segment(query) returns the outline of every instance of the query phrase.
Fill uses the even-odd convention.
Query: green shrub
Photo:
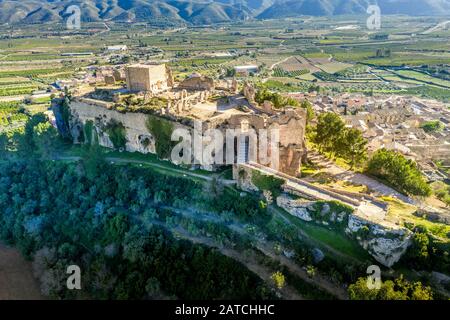
[[[385,149],[381,149],[376,151],[368,163],[367,172],[374,176],[385,180],[400,191],[409,195],[428,196],[431,194],[431,189],[414,161],[407,159],[401,154],[395,151]]]
[[[93,141],[93,134],[94,130],[93,129],[94,125],[92,120],[87,120],[85,124],[84,125],[84,129],[85,143],[89,145],[91,145]]]
[[[438,132],[443,130],[445,125],[438,120],[435,121],[429,121],[422,124],[421,127],[425,132]]]
[[[252,183],[260,190],[265,191],[269,191],[271,192],[273,197],[275,198],[280,195],[281,191],[281,187],[285,182],[283,179],[277,178],[273,176],[267,175],[265,175],[256,170],[252,170]]]
[[[148,129],[155,139],[156,148],[156,152],[159,158],[164,159],[169,157],[171,153],[172,149],[175,145],[175,142],[171,141],[171,138],[173,130],[173,123],[165,119],[160,118],[152,115],[149,115],[146,122],[147,129]]]
[[[112,119],[107,125],[105,130],[114,146],[115,149],[125,148],[126,142],[127,142],[126,135],[126,130],[124,126],[121,122],[119,122],[116,120]]]

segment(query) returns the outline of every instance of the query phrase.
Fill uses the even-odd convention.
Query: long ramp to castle
[[[305,196],[307,198],[315,200],[330,201],[339,201],[355,209],[355,212],[365,216],[369,217],[373,220],[384,220],[386,213],[386,207],[381,203],[368,198],[364,199],[352,198],[353,197],[343,195],[310,183],[298,178],[291,176],[254,162],[239,164],[242,166],[257,170],[266,175],[272,175],[286,181],[284,188],[286,191]]]

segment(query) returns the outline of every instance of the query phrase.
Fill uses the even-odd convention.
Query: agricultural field
[[[444,80],[434,77],[428,75],[421,72],[414,71],[410,70],[400,70],[394,73],[401,77],[402,77],[416,81],[421,82],[448,88],[450,89],[450,81]]]
[[[319,68],[325,72],[332,74],[345,70],[351,67],[352,65],[347,63],[343,63],[334,61],[334,62],[323,63],[323,64],[318,65]]]
[[[301,71],[305,70],[311,73],[316,72],[321,70],[317,67],[315,65],[305,58],[301,56],[294,56],[286,59],[276,64],[277,67],[286,72]]]
[[[275,68],[274,71],[274,77],[299,77],[306,74],[309,74],[309,70],[300,70],[286,71],[283,69],[279,68]]]
[[[262,76],[269,75],[275,79],[291,78],[326,87],[332,82],[340,83],[329,88],[335,90],[357,92],[400,92],[414,88],[423,93],[423,83],[433,91],[439,86],[447,86],[447,81],[427,74],[420,75],[410,70],[397,70],[384,74],[385,68],[442,64],[444,58],[450,53],[436,50],[446,50],[449,46],[444,40],[448,32],[443,30],[426,34],[421,34],[430,23],[412,21],[408,18],[390,19],[384,22],[388,39],[379,40],[362,32],[361,21],[357,21],[356,28],[348,28],[348,21],[338,19],[337,26],[321,18],[308,19],[308,23],[300,19],[281,21],[251,21],[214,27],[181,28],[177,29],[150,29],[143,24],[130,27],[123,23],[110,24],[110,32],[103,32],[104,26],[93,23],[89,37],[66,36],[62,43],[55,37],[46,35],[45,30],[35,30],[36,36],[41,38],[14,39],[0,42],[0,79],[22,77],[36,82],[22,85],[12,82],[0,92],[1,96],[25,95],[56,80],[70,78],[76,71],[96,62],[103,64],[107,63],[102,55],[104,46],[121,44],[129,46],[133,51],[151,48],[160,52],[158,57],[167,60],[177,78],[181,79],[194,72],[217,77],[226,75],[227,70],[237,65],[255,64],[260,67]],[[93,52],[93,57],[64,57],[60,54],[69,52]],[[417,30],[419,41],[412,36],[404,33],[405,27],[412,32]],[[389,53],[388,57],[377,57],[378,49]],[[220,53],[231,54],[233,56],[220,56]],[[27,28],[26,33],[33,32]]]
[[[390,120],[378,126],[378,109],[383,111],[379,96],[412,95],[446,101],[450,100],[450,47],[448,30],[426,32],[438,18],[414,17],[385,17],[382,31],[366,31],[364,18],[303,17],[284,19],[253,20],[212,24],[172,26],[169,22],[154,24],[107,21],[103,23],[85,23],[81,30],[67,31],[61,25],[27,26],[14,30],[9,26],[0,26],[0,129],[5,156],[0,163],[26,156],[27,148],[35,147],[30,168],[20,168],[20,163],[3,168],[4,183],[33,180],[36,175],[39,183],[31,183],[21,197],[11,194],[22,185],[14,183],[2,200],[11,211],[21,209],[15,225],[7,215],[3,234],[18,232],[26,236],[16,237],[21,249],[31,251],[46,239],[32,237],[38,211],[48,211],[48,229],[73,233],[78,238],[55,237],[55,243],[44,243],[49,248],[59,248],[58,255],[75,243],[83,253],[86,239],[87,248],[93,252],[101,251],[91,269],[87,268],[93,277],[104,271],[114,275],[116,261],[120,262],[120,274],[126,275],[106,297],[123,298],[125,287],[141,281],[148,298],[153,298],[150,291],[160,291],[171,298],[184,298],[185,292],[178,285],[190,284],[189,262],[198,263],[199,275],[223,270],[216,267],[226,256],[231,270],[256,272],[263,281],[282,271],[288,291],[305,299],[348,299],[347,288],[365,274],[368,265],[377,264],[367,246],[365,230],[376,229],[365,225],[351,237],[345,229],[353,208],[336,201],[317,201],[321,196],[304,197],[291,195],[313,219],[303,219],[283,209],[277,195],[282,194],[280,179],[265,176],[263,185],[278,184],[276,189],[260,187],[261,193],[241,191],[232,180],[231,165],[225,171],[207,172],[189,165],[178,166],[153,154],[127,153],[131,131],[122,122],[128,110],[138,110],[139,103],[173,118],[184,126],[193,119],[202,119],[203,112],[193,108],[187,119],[166,105],[179,106],[177,89],[147,99],[151,89],[142,97],[126,90],[123,75],[126,65],[138,63],[165,63],[170,68],[177,83],[195,73],[214,78],[216,85],[209,100],[227,100],[227,104],[245,101],[235,108],[249,114],[259,109],[225,88],[237,77],[238,90],[250,83],[256,90],[255,99],[260,103],[270,99],[281,114],[283,106],[298,105],[287,98],[287,93],[310,93],[311,106],[306,105],[307,117],[291,122],[292,113],[286,112],[277,119],[288,119],[287,133],[303,119],[308,134],[296,143],[307,144],[308,164],[301,163],[303,178],[332,191],[359,193],[362,204],[378,200],[389,205],[384,212],[392,222],[404,226],[423,226],[435,238],[449,243],[450,227],[432,221],[423,216],[418,205],[411,205],[369,188],[369,184],[349,184],[354,174],[364,175],[365,159],[355,169],[349,165],[349,149],[359,145],[365,156],[366,136],[390,131]],[[99,147],[93,129],[98,133],[101,126],[100,116],[80,124],[79,140],[86,142],[72,146],[70,137],[63,142],[58,138],[53,121],[42,120],[45,126],[25,126],[27,120],[39,113],[50,114],[51,98],[67,95],[60,109],[64,121],[79,120],[68,106],[71,98],[91,91],[115,103],[113,110],[123,111],[120,118],[105,125],[106,135],[117,150]],[[313,161],[312,144],[320,145],[320,127],[332,123],[337,128],[341,109],[343,114],[369,118],[365,131],[349,130],[350,120],[329,144],[341,148],[336,153],[324,150],[324,161],[331,171],[344,170],[343,174],[320,173]],[[147,121],[147,133],[136,138],[149,148],[148,132],[155,140],[155,149],[165,149],[172,125],[153,125]],[[147,226],[158,226],[192,249],[170,251],[176,246],[159,243],[166,236],[150,233]],[[169,270],[148,282],[134,279],[151,262],[156,264],[155,270]],[[204,113],[213,116],[211,123],[222,120],[219,113],[233,114],[232,108],[219,109],[213,114],[209,108]],[[259,70],[248,75],[235,72],[235,66],[257,65]],[[213,286],[208,275],[203,282],[208,290],[193,288],[201,299]],[[149,256],[141,259],[141,249],[154,246],[163,248]],[[222,274],[225,290],[240,284],[237,277],[230,280]],[[397,278],[398,268],[384,263],[383,272]],[[336,123],[322,120],[318,113],[333,110],[326,116],[336,117]],[[261,123],[272,123],[271,110],[264,110]],[[447,268],[433,261],[429,268],[438,273]],[[108,81],[113,71],[122,73],[119,80]],[[54,192],[58,201],[48,202],[48,190]],[[127,50],[106,48],[115,45],[127,46]],[[180,259],[188,251],[195,252],[199,254]],[[99,242],[97,238],[104,229],[107,236]],[[179,270],[181,280],[173,276],[172,270]],[[249,286],[249,292],[260,286],[256,282]],[[281,155],[294,161],[294,153]],[[372,181],[387,188],[389,182]],[[35,196],[41,200],[34,211]],[[120,106],[122,97],[130,107]],[[22,133],[27,132],[23,139],[13,140]],[[435,247],[430,246],[428,254],[434,254]],[[291,94],[297,99],[304,99],[303,95]],[[17,208],[17,198],[25,205]],[[386,118],[391,118],[392,111],[388,109]],[[121,146],[116,146],[113,140],[120,140]],[[67,189],[67,183],[73,183],[75,187]],[[317,260],[317,250],[324,256]],[[221,128],[233,123],[229,119]],[[231,265],[231,260],[243,265]],[[142,298],[142,291],[134,297]]]
[[[0,128],[4,130],[18,123],[24,123],[28,118],[19,102],[0,102]]]

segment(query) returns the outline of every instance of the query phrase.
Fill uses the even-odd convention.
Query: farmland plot
[[[298,56],[294,56],[296,57],[290,57],[276,65],[278,67],[286,72],[290,72],[303,70],[307,70],[312,73],[315,72],[320,71],[320,70],[306,59],[304,57]]]

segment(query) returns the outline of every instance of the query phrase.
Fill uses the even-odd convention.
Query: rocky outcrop
[[[307,204],[300,202],[301,201],[291,199],[287,197],[281,196],[277,198],[277,205],[282,208],[284,209],[291,214],[305,221],[312,221],[313,219],[310,214],[307,208]]]
[[[251,168],[235,165],[233,167],[233,180],[236,180],[237,182],[238,187],[243,190],[249,192],[258,192],[259,190],[252,182],[252,170]]]
[[[411,242],[411,234],[409,230],[395,226],[382,225],[382,224],[369,221],[357,215],[350,215],[348,222],[348,226],[345,231],[348,234],[355,237],[362,247],[368,251],[377,261],[388,267],[390,267],[400,260],[401,256],[405,253]]]
[[[131,152],[139,152],[145,154],[149,153],[156,154],[156,139],[149,131],[147,124],[149,115],[142,113],[123,113],[100,106],[95,105],[83,100],[75,100],[70,103],[70,131],[75,143],[82,143],[83,130],[86,126],[87,122],[92,122],[92,133],[98,141],[99,145],[110,148],[114,147],[108,134],[106,128],[112,120],[123,125],[125,129],[126,144],[124,150]],[[188,128],[177,122],[173,122],[175,128]]]
[[[72,139],[71,132],[69,125],[70,118],[68,113],[67,113],[69,101],[64,98],[58,98],[52,100],[51,104],[51,108],[55,117],[55,121],[58,129],[59,134],[66,140]]]
[[[330,227],[336,230],[336,232],[345,232],[346,235],[354,239],[377,261],[385,266],[390,267],[400,260],[401,256],[405,253],[411,242],[411,232],[405,228],[383,222],[376,222],[370,221],[360,216],[344,207],[340,207],[337,203],[315,202],[300,200],[295,200],[284,194],[277,198],[277,205],[285,210],[292,215],[309,222],[313,221]]]

